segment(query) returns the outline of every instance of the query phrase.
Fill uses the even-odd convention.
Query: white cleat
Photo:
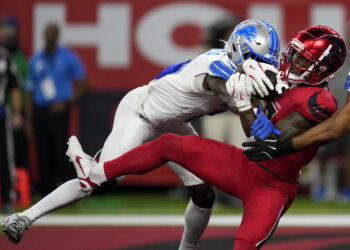
[[[16,213],[7,217],[1,222],[1,226],[3,227],[2,231],[7,235],[9,240],[16,244],[20,242],[25,231],[26,230],[30,228],[31,222],[27,217],[18,213]]]
[[[97,164],[94,159],[93,160],[90,156],[83,152],[82,148],[76,136],[71,136],[68,140],[67,145],[68,143],[68,148],[66,152],[66,154],[74,165],[80,185],[83,191],[89,192],[95,189],[95,188],[99,185],[90,180],[89,175],[92,167],[96,165]]]

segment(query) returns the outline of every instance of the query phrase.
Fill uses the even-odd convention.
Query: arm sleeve
[[[297,111],[303,115],[305,117],[317,123],[321,122],[329,118],[335,112],[337,108],[337,104],[335,99],[330,92],[326,91],[322,91],[320,92],[316,92],[311,95],[308,99],[307,103],[302,104],[304,105],[299,105],[298,109]]]

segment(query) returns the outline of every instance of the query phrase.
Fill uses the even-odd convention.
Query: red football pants
[[[150,142],[142,145],[113,160],[104,163],[105,174],[108,180],[122,175],[131,174],[141,174],[152,170],[170,161],[176,162],[193,173],[207,183],[216,187],[242,200],[244,207],[242,222],[235,238],[237,243],[234,249],[240,245],[240,249],[253,249],[260,248],[272,234],[277,225],[280,218],[290,206],[297,192],[297,185],[282,180],[265,171],[254,162],[249,161],[243,153],[243,150],[225,143],[196,136],[180,136],[172,134],[166,134]]]

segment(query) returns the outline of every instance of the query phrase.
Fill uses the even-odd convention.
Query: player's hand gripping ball
[[[247,111],[245,110],[251,109],[251,99],[253,91],[252,80],[252,79],[242,73],[236,72],[234,74],[230,76],[226,83],[226,88],[227,92],[231,95],[236,107],[237,107],[240,112]]]
[[[253,83],[253,96],[259,99],[262,99],[267,101],[275,99],[279,95],[283,93],[289,87],[287,83],[280,81],[280,73],[273,65],[256,61],[252,59],[248,59],[243,62],[242,66],[237,68],[238,72],[242,71],[249,77],[253,80],[252,85]]]

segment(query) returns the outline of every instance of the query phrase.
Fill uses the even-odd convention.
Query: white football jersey
[[[162,73],[155,79],[150,82],[146,87],[142,87],[145,93],[142,93],[143,97],[138,112],[142,115],[157,127],[173,125],[179,122],[186,122],[198,117],[205,115],[210,115],[227,110],[227,105],[220,100],[214,93],[203,88],[203,80],[206,74],[220,77],[226,80],[234,73],[236,66],[229,58],[224,49],[212,49],[190,61],[180,64],[172,65],[166,69],[167,73]]]

